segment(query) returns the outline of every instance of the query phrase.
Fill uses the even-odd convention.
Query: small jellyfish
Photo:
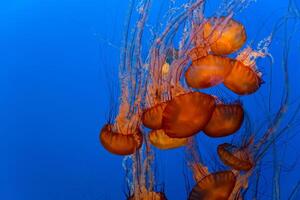
[[[126,199],[129,200],[167,200],[166,196],[165,195],[163,192],[156,192],[150,191],[152,192],[147,191],[146,193],[141,193],[137,199],[137,196],[136,198],[134,194],[128,198]]]
[[[165,134],[164,130],[160,129],[161,130],[154,130],[149,133],[149,139],[151,144],[156,147],[163,150],[170,149],[179,148],[177,147],[185,146],[188,142],[188,138],[172,138]]]
[[[128,155],[132,154],[141,147],[143,139],[142,133],[138,130],[136,130],[132,133],[124,134],[114,131],[114,127],[110,124],[106,124],[102,129],[100,133],[100,141],[102,145],[103,145],[105,149],[114,154],[121,155]]]
[[[220,145],[219,145],[217,149],[217,152],[220,158],[224,164],[236,170],[241,170],[246,171],[250,170],[253,166],[253,164],[251,160],[250,153],[247,148],[239,148],[227,143],[225,143]]]
[[[189,196],[188,200],[228,200],[234,188],[236,182],[236,178],[233,172],[229,171],[222,171],[220,172],[212,173],[206,176],[197,183],[192,190],[189,195]]]
[[[204,39],[208,41],[211,50],[214,54],[219,55],[227,55],[232,53],[236,51],[242,47],[245,42],[247,38],[245,30],[243,25],[236,21],[232,19],[224,18],[226,17],[217,18],[213,17],[215,18],[208,19],[208,20],[204,25],[203,31]]]
[[[230,58],[212,55],[209,55],[193,61],[192,60],[192,65],[188,68],[185,74],[185,78],[188,86],[192,87],[193,88],[202,89],[211,87],[219,84],[223,82],[225,78],[230,72],[233,66],[232,61]]]
[[[212,114],[215,107],[215,98],[210,95],[199,92],[190,92],[175,97],[167,103],[166,107],[163,113],[162,128],[169,137],[176,138],[185,138],[194,135],[203,129],[206,125],[211,117]]]
[[[238,103],[227,104],[221,103],[216,105],[216,107],[209,122],[203,130],[206,135],[212,137],[224,137],[232,134],[239,130],[243,122],[244,116],[244,111],[241,103],[236,102]]]
[[[162,114],[167,104],[166,102],[163,102],[147,109],[143,112],[142,118],[142,122],[145,127],[156,130],[159,129],[161,129],[162,125]]]
[[[253,93],[259,89],[262,82],[261,76],[259,72],[258,72],[253,68],[249,66],[247,66],[241,62],[237,60],[236,60],[231,71],[224,81],[224,85],[229,89],[239,95],[245,95]]]

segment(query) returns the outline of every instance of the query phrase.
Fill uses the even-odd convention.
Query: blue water
[[[7,1],[1,0],[0,5],[0,151],[0,199],[7,200],[64,200],[68,199],[77,200],[117,200],[124,199],[124,172],[121,165],[122,157],[112,155],[103,149],[98,140],[99,130],[106,121],[109,102],[109,91],[105,85],[107,81],[113,81],[104,72],[103,68],[117,68],[124,21],[127,13],[128,1],[114,0],[13,0]],[[277,18],[285,13],[287,6],[287,1],[259,0],[251,5],[236,17],[245,25],[249,38],[258,37],[258,40],[268,36]],[[161,153],[158,159],[162,162],[163,173],[162,178],[166,185],[165,190],[169,199],[184,199],[186,194],[182,173],[184,157],[182,150],[176,150]],[[299,35],[294,40],[290,72],[292,81],[293,101],[299,97],[297,75],[299,78]],[[291,169],[287,169],[282,180],[282,191],[286,195],[300,178],[298,171],[300,163],[296,162]],[[287,151],[286,166],[295,161],[299,155],[299,148],[300,136],[296,136],[291,140]],[[218,1],[207,2],[208,13],[215,9]],[[274,98],[279,97],[280,85],[275,83]],[[275,44],[271,53],[278,57],[282,49],[277,49]],[[260,109],[250,105],[250,112],[259,113]],[[264,175],[265,183],[270,183],[272,177]],[[157,5],[153,12],[158,12]],[[280,59],[274,60],[280,64]],[[262,21],[269,21],[265,25]],[[274,75],[280,78],[278,73]]]

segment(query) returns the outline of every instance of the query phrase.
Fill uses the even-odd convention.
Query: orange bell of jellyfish
[[[109,124],[106,124],[102,129],[100,133],[100,141],[106,150],[114,154],[121,155],[128,155],[132,154],[141,147],[143,140],[142,135],[140,131],[136,131],[135,133],[127,134],[127,135],[113,131],[113,125]]]
[[[233,66],[232,64],[232,60],[229,58],[218,56],[212,55],[208,55],[206,56],[201,58],[193,61],[191,66],[188,69],[185,74],[185,78],[188,86],[195,88],[202,89],[211,87],[219,84],[223,82],[225,78],[230,72]]]
[[[215,100],[212,96],[199,92],[191,92],[189,93],[183,94],[175,97],[167,103],[166,107],[163,113],[162,128],[169,137],[176,138],[185,138],[194,135],[203,129],[206,125],[211,117],[212,114],[215,107]]]
[[[160,129],[162,126],[162,114],[166,106],[166,103],[164,102],[162,103],[161,103],[145,110],[143,113],[142,118],[142,122],[145,127],[156,130],[156,129]]]
[[[179,148],[177,147],[185,146],[188,142],[188,138],[172,138],[165,134],[164,130],[160,129],[161,130],[155,130],[150,132],[149,137],[150,143],[154,146],[158,148],[163,150],[170,149]]]
[[[204,37],[204,39],[208,41],[209,43],[210,48],[213,53],[217,55],[227,55],[232,53],[236,51],[242,47],[245,42],[247,38],[245,30],[243,25],[236,21],[232,19],[228,19],[228,21],[227,22],[225,17],[220,17],[222,18],[212,18],[207,21],[204,25],[203,31]]]
[[[242,62],[236,60],[232,69],[229,75],[225,78],[224,83],[225,86],[232,91],[239,95],[245,95],[253,93],[258,90],[262,82],[261,78],[258,72],[257,72],[252,68],[243,64]]]
[[[244,111],[242,106],[239,102],[234,104],[217,104],[215,109],[210,120],[206,126],[203,131],[207,136],[214,137],[224,137],[232,134],[239,130],[243,122],[244,116]]]
[[[224,164],[236,170],[242,170],[246,171],[250,170],[253,166],[252,162],[250,160],[248,153],[242,150],[238,151],[235,153],[231,152],[229,149],[234,146],[230,145],[232,144],[225,143],[218,146],[217,151],[220,158]]]
[[[228,200],[234,188],[236,182],[236,178],[232,171],[224,171],[222,172],[218,172],[210,174],[206,176],[196,184],[190,193],[189,196],[188,200]]]

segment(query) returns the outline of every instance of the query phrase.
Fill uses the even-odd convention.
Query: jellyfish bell
[[[206,176],[197,183],[192,190],[189,195],[189,196],[188,200],[228,200],[235,186],[236,182],[236,177],[233,172],[229,171],[222,171],[220,172],[212,173]]]
[[[208,41],[208,45],[209,45],[212,52],[217,55],[227,55],[232,53],[238,50],[242,47],[245,42],[247,38],[246,33],[244,26],[240,23],[234,20],[227,17],[222,17],[218,18],[214,17],[207,20],[204,25],[203,30],[203,34],[204,40]]]
[[[228,104],[221,103],[217,104],[209,121],[205,127],[203,131],[207,136],[212,137],[224,137],[233,134],[240,129],[244,119],[244,111],[242,106],[241,103],[237,102],[236,103]]]
[[[162,124],[162,128],[169,137],[176,138],[185,138],[194,135],[200,131],[205,127],[209,120],[212,114],[215,107],[215,98],[210,95],[199,92],[191,92],[179,95],[168,102],[163,112]]]
[[[246,65],[241,62],[237,60],[235,60],[233,67],[231,71],[224,81],[224,85],[229,89],[235,93],[239,95],[244,95],[251,94],[257,91],[260,87],[262,83],[261,74],[251,67]]]
[[[164,130],[160,129],[161,130],[154,130],[149,133],[149,140],[152,145],[158,148],[163,150],[170,149],[179,148],[177,147],[185,146],[188,142],[188,138],[172,138],[165,134]]]
[[[100,132],[99,138],[101,143],[106,150],[114,154],[119,155],[128,155],[132,154],[138,150],[141,146],[143,141],[143,137],[141,131],[138,129],[134,130],[130,130],[130,132],[126,133],[121,133],[116,130],[112,124],[106,124],[102,129]]]
[[[185,74],[185,79],[187,83],[187,85],[193,88],[202,89],[207,88],[218,85],[219,84],[223,82],[225,78],[230,72],[233,66],[232,64],[232,60],[229,58],[220,56],[212,55],[208,55],[196,60],[193,60],[191,65],[187,70]]]
[[[156,105],[145,110],[142,115],[142,122],[145,127],[156,130],[161,128],[162,126],[162,114],[167,104],[166,102],[163,102]]]
[[[248,171],[253,168],[253,163],[251,158],[250,153],[247,148],[238,148],[230,144],[226,143],[225,143],[218,146],[217,151],[218,154],[220,159],[221,159],[224,164],[236,170],[242,171]]]

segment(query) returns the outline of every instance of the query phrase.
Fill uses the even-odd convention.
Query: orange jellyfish
[[[137,197],[136,198],[134,194],[128,198],[126,199],[129,200],[167,200],[167,199],[164,193],[162,192],[154,192],[153,191],[149,192],[140,194],[138,198]]]
[[[258,90],[260,86],[262,83],[262,81],[260,73],[256,71],[256,70],[249,66],[247,66],[241,62],[237,60],[236,60],[231,71],[224,81],[224,85],[229,89],[237,94],[241,95],[245,95],[253,93]]]
[[[166,104],[167,103],[163,102],[145,110],[143,113],[142,117],[142,121],[143,125],[147,127],[148,128],[156,130],[156,129],[160,129],[162,126],[162,114],[166,106]]]
[[[188,142],[188,138],[172,138],[165,134],[164,130],[160,129],[161,130],[155,130],[150,132],[149,136],[149,140],[152,145],[158,148],[163,150],[170,149],[179,148],[177,147],[185,146]]]
[[[195,88],[202,89],[211,87],[219,84],[223,82],[225,78],[230,72],[233,66],[232,64],[232,60],[230,58],[212,55],[208,55],[206,56],[192,61],[192,64],[188,69],[185,74],[185,78],[188,86]]]
[[[128,155],[132,154],[141,147],[143,139],[142,133],[138,130],[133,131],[132,133],[124,134],[115,131],[113,125],[109,124],[106,124],[102,129],[100,133],[100,141],[104,147],[105,149],[114,154],[121,155]]]
[[[251,162],[250,153],[247,148],[238,148],[230,144],[226,143],[225,143],[218,146],[217,151],[220,158],[224,164],[236,170],[242,170],[246,171],[250,170],[253,166],[253,163]]]
[[[176,138],[183,138],[191,136],[197,133],[202,130],[206,125],[211,117],[212,114],[215,107],[215,98],[210,95],[199,92],[192,92],[184,94],[175,97],[167,103],[166,107],[163,113],[162,128],[169,137]]]
[[[222,171],[220,172],[212,173],[206,176],[197,183],[192,190],[189,195],[189,196],[188,200],[228,200],[234,188],[236,181],[236,177],[233,172],[229,171]]]
[[[227,55],[232,53],[236,51],[242,47],[246,40],[247,36],[243,25],[236,21],[227,17],[215,18],[216,17],[209,19],[204,25],[203,32],[204,40],[208,41],[210,48],[213,53],[217,55]]]
[[[215,109],[210,120],[206,126],[203,131],[207,135],[211,137],[224,137],[232,134],[239,130],[243,122],[244,116],[244,111],[242,105],[239,103],[227,104],[219,103],[221,104],[217,104]]]

